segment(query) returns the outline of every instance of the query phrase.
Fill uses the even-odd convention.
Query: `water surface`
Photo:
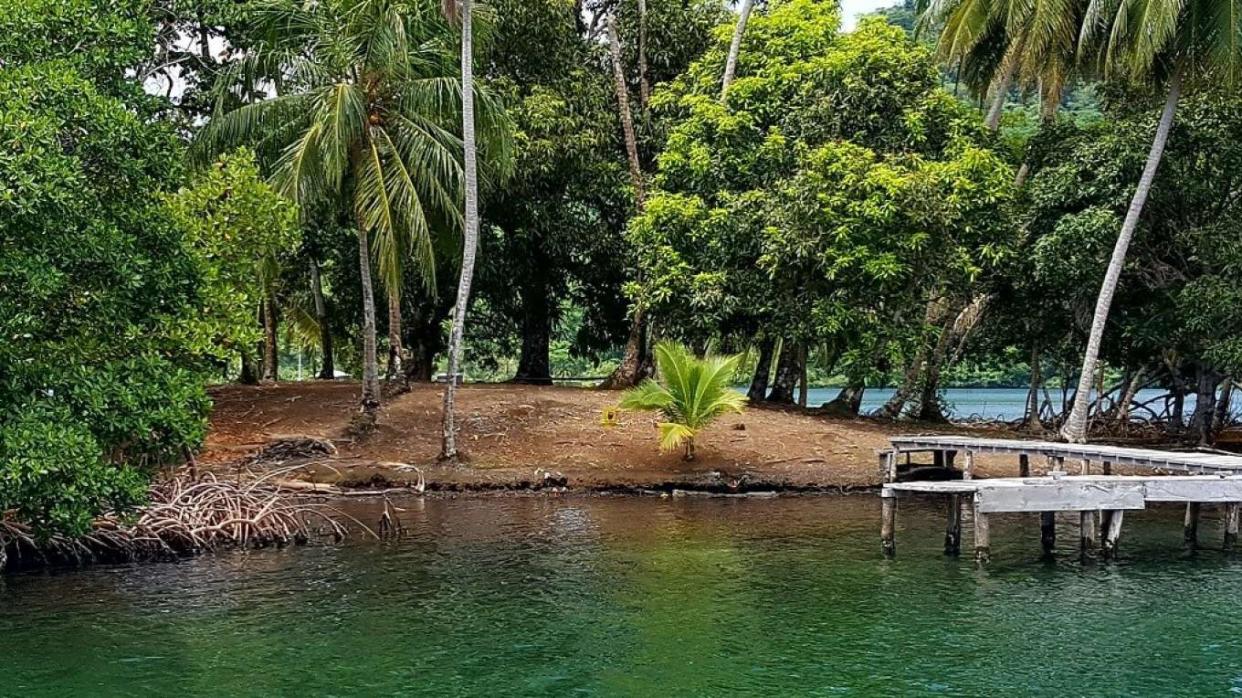
[[[1039,560],[1038,523],[1030,517],[1002,517],[993,525],[994,563],[985,570],[941,556],[942,517],[929,507],[902,504],[896,561],[878,555],[878,501],[872,496],[769,499],[539,498],[430,499],[403,503],[407,535],[402,541],[223,555],[164,565],[106,567],[0,576],[0,695],[42,696],[507,695],[533,696],[1044,695],[1225,695],[1242,692],[1242,561],[1210,550],[1183,557],[1176,511],[1128,514],[1121,562],[1082,564],[1069,552],[1053,561]],[[1218,520],[1203,523],[1204,542],[1218,543]],[[375,505],[355,502],[360,518],[375,520]],[[1077,535],[1067,518],[1059,533],[1066,542]]]

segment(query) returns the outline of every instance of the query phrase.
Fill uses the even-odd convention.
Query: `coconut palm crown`
[[[748,398],[730,387],[740,356],[732,356],[697,358],[686,347],[664,341],[655,347],[656,364],[662,383],[649,379],[622,394],[619,406],[628,409],[660,412],[665,420],[659,424],[661,451],[669,451],[685,446],[685,460],[692,460],[695,455],[694,439],[700,431],[722,414],[742,412]]]

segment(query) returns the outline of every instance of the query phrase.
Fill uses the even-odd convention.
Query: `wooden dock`
[[[882,488],[882,550],[888,556],[894,555],[898,500],[904,496],[939,496],[947,502],[945,553],[952,555],[960,554],[962,509],[968,497],[974,525],[975,560],[985,563],[990,556],[990,514],[1032,512],[1041,513],[1041,539],[1046,553],[1055,547],[1055,517],[1058,512],[1078,512],[1080,524],[1080,548],[1087,553],[1101,544],[1104,557],[1116,555],[1125,511],[1144,510],[1149,503],[1185,503],[1184,539],[1187,546],[1197,546],[1199,517],[1202,505],[1220,505],[1225,511],[1224,549],[1232,550],[1236,544],[1242,510],[1242,457],[1200,453],[1033,441],[944,436],[901,436],[892,438],[892,449],[880,453],[880,462],[887,482]],[[961,480],[897,482],[899,454],[933,452],[936,464],[951,469],[957,454],[965,454]],[[975,479],[973,475],[974,455],[981,453],[1018,455],[1019,477]],[[1113,464],[1163,471],[1197,473],[1192,475],[1118,476],[1110,474]],[[1047,458],[1051,474],[1043,477],[1030,477],[1030,456]],[[1067,458],[1078,461],[1079,473],[1071,476],[1064,471]],[[1092,474],[1094,464],[1098,463],[1103,474]]]

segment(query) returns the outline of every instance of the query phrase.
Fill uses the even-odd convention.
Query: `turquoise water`
[[[1083,564],[1072,554],[1041,562],[1036,520],[1002,517],[993,526],[994,563],[985,570],[941,555],[942,518],[932,509],[904,505],[899,517],[898,559],[885,562],[878,553],[878,501],[870,496],[756,500],[620,498],[435,499],[402,503],[408,534],[401,541],[224,555],[172,564],[13,574],[0,579],[0,695],[359,696],[388,695],[481,696],[920,696],[1211,696],[1242,692],[1242,561],[1211,550],[1184,557],[1176,511],[1128,513],[1121,562]],[[1217,520],[1203,524],[1204,542],[1218,543]],[[372,504],[352,504],[363,520],[378,514]],[[1067,518],[1058,534],[1067,541],[1077,535]]]
[[[949,416],[959,419],[994,419],[1009,421],[1024,418],[1028,390],[1021,388],[949,388],[941,391],[942,398],[948,407]],[[881,407],[893,394],[893,388],[873,388],[865,391],[861,411],[868,413]],[[818,406],[835,398],[840,391],[836,388],[813,388],[808,391],[808,406]],[[1162,396],[1165,391],[1156,389],[1139,390],[1135,403],[1141,404]],[[1232,402],[1234,413],[1242,413],[1242,392],[1235,391]],[[1191,395],[1186,398],[1184,409],[1188,419],[1193,411],[1196,399]],[[1150,405],[1159,413],[1163,403],[1154,403]],[[1060,391],[1051,392],[1054,400],[1060,401]]]

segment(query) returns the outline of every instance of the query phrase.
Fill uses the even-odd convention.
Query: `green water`
[[[941,518],[929,509],[902,508],[895,562],[877,555],[878,503],[871,497],[754,500],[599,498],[450,499],[404,502],[407,538],[395,542],[225,555],[173,564],[14,574],[0,579],[0,696],[530,695],[714,696],[718,695],[1207,696],[1242,692],[1242,562],[1213,551],[1183,557],[1176,511],[1127,514],[1124,558],[1116,564],[1081,563],[1072,555],[1040,562],[1037,521],[1014,516],[993,523],[994,563],[985,571],[941,555]],[[1217,543],[1217,520],[1204,522],[1203,541]],[[362,519],[376,514],[370,503],[353,505]],[[1059,532],[1064,541],[1077,534],[1067,518]]]

